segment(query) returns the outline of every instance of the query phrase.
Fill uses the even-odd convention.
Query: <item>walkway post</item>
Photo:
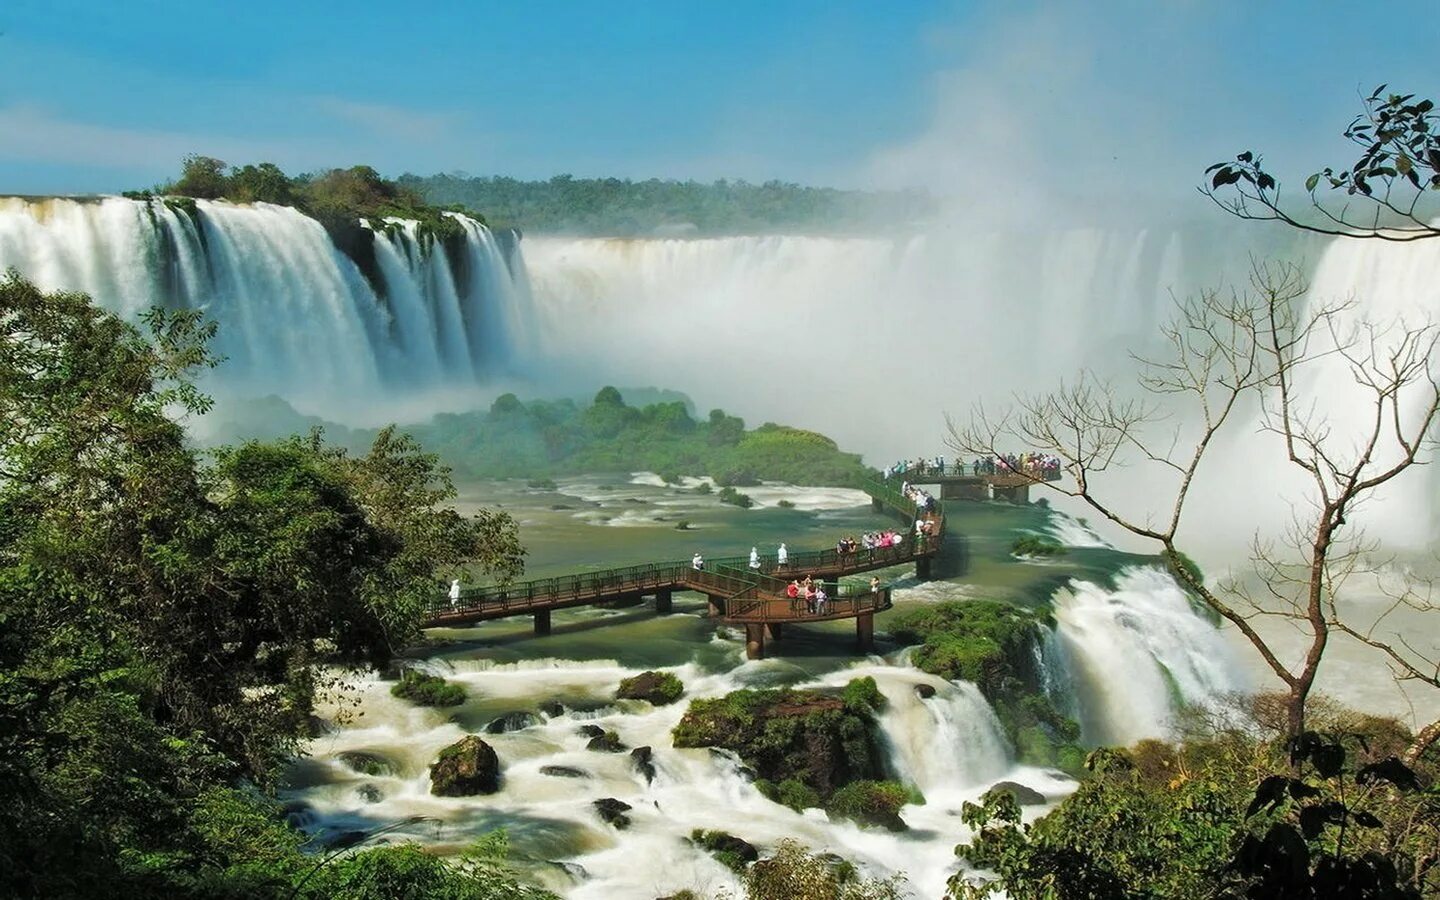
[[[769,634],[769,638],[773,640],[779,640],[782,636],[782,623],[777,622],[775,623],[768,623],[767,627]]]
[[[667,614],[672,612],[672,589],[658,590],[655,596],[655,609],[658,614]]]
[[[764,626],[760,624],[746,624],[746,651],[748,659],[758,660],[764,658]]]
[[[718,595],[707,595],[707,608],[708,616],[714,618],[719,617],[723,615],[723,598]]]
[[[534,613],[534,634],[537,636],[545,636],[551,633],[551,610],[541,610]]]
[[[869,653],[873,648],[873,613],[864,613],[856,617],[857,637],[857,643],[859,651]]]
[[[916,576],[919,581],[927,581],[931,579],[931,564],[932,558],[929,556],[921,556],[916,559]]]

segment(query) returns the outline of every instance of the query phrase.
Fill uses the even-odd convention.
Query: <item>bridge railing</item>
[[[787,598],[762,597],[737,600],[727,605],[726,620],[743,622],[798,622],[850,617],[891,608],[891,589],[887,587],[874,591],[868,590],[841,593],[838,597],[828,598],[823,609],[810,610],[803,599],[791,601]]]
[[[923,484],[927,478],[962,478],[996,476],[1023,476],[1032,481],[1041,482],[1059,480],[1063,474],[1060,470],[1032,466],[1012,468],[996,460],[989,463],[950,463],[943,467],[929,466],[913,466],[902,472],[893,472],[888,480],[898,484],[904,481]]]

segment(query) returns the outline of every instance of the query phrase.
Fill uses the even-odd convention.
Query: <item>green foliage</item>
[[[849,681],[842,692],[842,697],[847,709],[857,713],[872,713],[880,711],[884,706],[886,701],[874,678],[869,675]]]
[[[793,502],[785,499],[777,500],[777,507],[784,509],[792,509],[796,506]]]
[[[750,496],[738,491],[733,487],[726,486],[721,488],[717,496],[720,502],[746,509],[750,508],[754,505],[754,501]]]
[[[620,236],[646,235],[665,229],[703,234],[747,234],[804,231],[866,232],[929,215],[933,210],[932,200],[920,192],[864,192],[808,187],[774,181],[759,184],[722,180],[710,184],[653,179],[642,181],[612,178],[580,179],[560,174],[546,181],[522,181],[504,176],[484,178],[459,175],[416,176],[407,174],[398,183],[437,204],[460,203],[470,207],[491,210],[496,220],[528,230]]]
[[[466,698],[466,692],[463,686],[449,683],[442,678],[425,673],[415,669],[408,669],[402,672],[400,681],[391,687],[390,692],[395,697],[407,700],[421,706],[442,707],[450,707],[462,704]]]
[[[438,415],[431,422],[410,428],[412,433],[467,478],[526,478],[539,483],[558,476],[609,471],[630,471],[638,467],[657,472],[669,483],[677,483],[682,475],[711,475],[721,487],[721,498],[743,506],[746,496],[734,488],[758,484],[761,478],[804,484],[855,486],[863,483],[866,471],[858,455],[841,452],[832,440],[812,432],[767,425],[755,432],[745,433],[743,422],[715,409],[707,421],[694,421],[682,401],[671,400],[638,407],[627,405],[618,389],[608,386],[600,390],[588,407],[569,400],[521,402],[511,394],[498,398],[488,411]],[[707,482],[693,489],[701,495],[715,492]]]
[[[747,897],[756,900],[783,898],[787,900],[897,900],[908,895],[904,889],[905,879],[902,873],[883,880],[862,878],[851,863],[832,855],[820,856],[808,853],[799,843],[787,839],[780,842],[773,856],[753,864],[744,875],[743,882]]]
[[[848,709],[842,699],[811,691],[772,689],[735,691],[722,698],[694,700],[672,732],[674,747],[719,747],[732,750],[757,773],[757,788],[769,797],[797,809],[822,803],[838,788],[854,780],[882,778],[883,765],[872,716]]]
[[[44,294],[11,272],[0,286],[0,651],[0,896],[263,896],[290,875],[296,838],[268,808],[257,807],[227,787],[242,777],[264,786],[299,747],[318,696],[345,690],[335,672],[385,660],[415,633],[425,602],[442,586],[435,569],[474,559],[499,575],[519,568],[513,521],[499,514],[468,518],[438,507],[454,495],[443,471],[408,439],[384,430],[366,456],[352,458],[312,438],[223,449],[206,460],[189,447],[169,411],[199,412],[210,405],[186,378],[212,361],[205,344],[214,331],[191,312],[147,314],[148,336],[73,293]],[[220,843],[247,840],[232,859]],[[290,859],[272,865],[243,853]]]
[[[846,785],[833,794],[826,807],[832,814],[852,819],[863,824],[878,825],[900,831],[905,827],[898,810],[911,801],[912,793],[905,785],[892,781],[861,780]]]
[[[695,845],[711,853],[720,862],[737,873],[743,873],[748,864],[754,861],[758,855],[754,847],[730,834],[722,831],[698,829],[692,831],[690,839]]]
[[[911,658],[921,670],[947,678],[973,681],[991,699],[1005,691],[1007,679],[1028,679],[1032,645],[1038,638],[1042,618],[1030,610],[1001,601],[946,601],[904,613],[891,626],[891,633],[904,642],[923,642]]]
[[[1011,553],[1016,556],[1039,557],[1048,557],[1067,553],[1067,548],[1056,542],[1040,536],[1027,534],[1014,541],[1011,548]]]

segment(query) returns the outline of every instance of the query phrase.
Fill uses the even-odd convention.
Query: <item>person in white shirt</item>
[[[760,562],[757,547],[752,546],[749,556],[749,568],[757,571],[760,567]]]
[[[777,553],[778,566],[783,567],[788,564],[788,552],[785,544],[782,542],[779,546]]]
[[[703,571],[704,563],[702,556],[698,551],[692,558],[692,568],[697,571]]]
[[[461,589],[459,579],[452,579],[449,590],[449,597],[451,608],[458,608],[458,604],[461,597]]]

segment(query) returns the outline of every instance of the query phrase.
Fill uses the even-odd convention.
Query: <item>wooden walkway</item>
[[[484,621],[520,615],[532,615],[537,636],[550,633],[552,610],[653,597],[657,613],[669,613],[674,591],[685,590],[706,594],[710,615],[746,630],[748,657],[763,658],[766,638],[779,639],[784,625],[855,618],[859,648],[867,652],[873,645],[873,615],[892,606],[890,588],[852,590],[839,588],[838,578],[914,562],[920,577],[928,578],[931,559],[939,553],[945,521],[939,506],[926,515],[898,492],[899,481],[888,484],[875,482],[865,487],[875,509],[896,515],[905,521],[900,545],[841,554],[835,549],[790,553],[783,567],[774,555],[761,557],[759,569],[750,569],[748,556],[706,560],[704,570],[694,569],[690,561],[654,563],[465,590],[457,603],[441,597],[432,602],[424,627],[464,627]],[[789,581],[808,577],[822,585],[829,598],[823,610],[812,611],[784,594]],[[917,538],[912,526],[917,516],[933,520],[933,534]]]
[[[1011,470],[997,467],[979,468],[972,464],[952,464],[944,467],[928,466],[916,466],[889,476],[887,483],[899,484],[906,482],[912,484],[941,486],[941,500],[1006,500],[1017,503],[1028,503],[1030,486],[1060,479],[1061,473],[1057,470]]]

